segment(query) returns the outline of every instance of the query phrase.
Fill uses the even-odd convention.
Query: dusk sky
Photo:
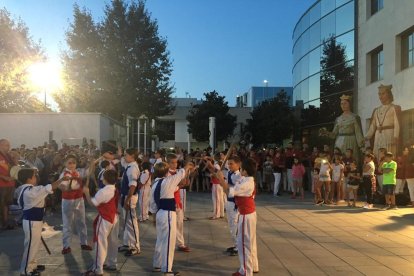
[[[292,80],[292,34],[295,24],[303,13],[313,4],[315,0],[174,0],[146,0],[146,7],[152,13],[152,17],[158,21],[160,35],[167,38],[169,50],[173,65],[172,81],[176,90],[174,96],[185,97],[187,91],[191,97],[201,98],[203,93],[214,90],[225,96],[230,105],[234,105],[236,95],[245,92],[252,86],[263,86],[263,80],[268,80],[270,86],[292,86]],[[20,17],[27,25],[32,36],[35,41],[41,40],[41,44],[50,60],[58,61],[60,51],[66,47],[65,33],[73,19],[73,5],[76,1],[80,6],[89,9],[97,22],[102,19],[104,6],[109,1],[87,0],[0,0],[0,7],[4,7],[16,18]]]

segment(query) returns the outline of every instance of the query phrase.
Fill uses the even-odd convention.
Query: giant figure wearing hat
[[[381,85],[378,88],[378,95],[381,102],[381,106],[375,108],[372,115],[369,129],[366,136],[366,140],[371,141],[373,140],[373,152],[378,159],[379,148],[385,148],[388,152],[392,152],[395,156],[397,153],[400,136],[400,129],[401,125],[400,121],[401,115],[401,106],[393,104],[394,99],[392,91],[392,85]]]

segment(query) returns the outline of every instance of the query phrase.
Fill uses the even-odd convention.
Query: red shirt
[[[7,155],[3,155],[1,152],[0,154],[0,175],[10,177],[11,160],[9,156]],[[15,185],[14,181],[6,181],[2,179],[0,179],[0,187],[14,187]]]
[[[69,176],[75,178],[79,183],[79,188],[75,190],[63,191],[62,192],[62,198],[64,199],[71,200],[81,198],[83,197],[83,186],[81,178],[80,179],[79,174],[77,171],[71,172],[66,170],[65,172],[64,170],[63,176]]]

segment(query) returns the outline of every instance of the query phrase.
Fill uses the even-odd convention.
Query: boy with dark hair
[[[103,160],[100,164],[101,169],[98,174],[97,178],[98,184],[98,188],[101,189],[105,187],[104,183],[103,182],[103,175],[105,171],[110,169],[110,162],[107,160]]]
[[[254,177],[256,173],[256,163],[253,159],[249,158],[242,161],[241,172],[242,178],[236,185],[230,186],[224,179],[223,175],[219,170],[216,174],[220,181],[220,183],[228,196],[233,196],[239,212],[237,227],[237,245],[240,263],[240,267],[238,271],[232,274],[234,276],[240,276],[245,275],[250,276],[259,271],[256,240],[256,225],[257,219],[256,215],[254,198],[255,196],[255,182]]]
[[[176,217],[177,225],[176,229],[177,245],[179,251],[186,252],[190,252],[190,248],[185,245],[184,234],[184,218],[183,203],[181,200],[180,192],[181,188],[186,186],[190,183],[187,178],[183,178],[180,183],[180,189],[178,189],[174,192],[174,196],[176,204]],[[174,153],[170,153],[166,155],[166,160],[169,166],[168,176],[175,175],[177,172],[178,162],[178,158]]]
[[[169,166],[167,163],[162,162],[154,165],[154,170],[155,178],[152,190],[151,206],[151,211],[156,213],[156,223],[157,239],[154,253],[153,266],[153,272],[162,271],[165,275],[178,275],[178,272],[173,272],[172,269],[176,239],[176,232],[177,224],[176,209],[177,207],[174,194],[178,189],[182,180],[190,173],[194,170],[194,164],[188,162],[184,169],[178,169],[175,173],[168,176]]]
[[[385,203],[386,205],[384,209],[386,210],[393,209],[399,209],[396,205],[395,198],[395,192],[394,194],[396,183],[396,176],[397,164],[393,159],[393,153],[389,152],[388,151],[385,155],[384,162],[381,167],[381,170],[383,174],[383,192],[385,195]]]
[[[116,271],[117,258],[118,250],[117,251],[118,243],[119,221],[117,210],[119,195],[115,185],[117,183],[118,177],[117,172],[113,170],[106,170],[103,174],[103,183],[105,186],[97,192],[92,199],[90,195],[89,188],[85,186],[83,189],[86,199],[91,206],[97,207],[98,211],[98,215],[95,219],[93,224],[94,228],[94,233],[95,255],[93,266],[83,275],[89,276],[96,275],[103,275],[103,270]]]
[[[22,184],[21,191],[18,197],[18,203],[23,210],[23,217],[22,226],[25,234],[24,245],[24,251],[21,263],[20,270],[21,275],[30,275],[35,276],[40,275],[40,271],[42,271],[46,268],[42,265],[35,266],[35,256],[41,241],[41,236],[43,221],[45,203],[45,199],[48,195],[53,193],[63,181],[69,180],[69,176],[64,176],[55,182],[44,186],[38,186],[37,179],[38,175],[35,169],[23,168],[18,173],[18,179]]]

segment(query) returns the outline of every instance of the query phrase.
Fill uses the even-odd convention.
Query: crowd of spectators
[[[348,195],[347,188],[354,175],[360,175],[360,184],[362,180],[364,160],[355,160],[351,148],[344,153],[335,147],[332,151],[327,144],[321,148],[315,147],[311,149],[306,144],[299,146],[290,142],[284,147],[249,149],[244,147],[231,149],[233,154],[238,155],[243,159],[249,157],[253,158],[258,164],[256,182],[258,193],[269,193],[276,197],[288,194],[294,199],[298,194],[300,199],[304,199],[304,191],[312,191],[315,195],[315,204],[337,204],[352,199],[355,204],[356,196]],[[8,139],[0,139],[0,209],[1,221],[3,229],[13,228],[14,224],[8,218],[9,211],[8,207],[15,197],[15,191],[21,183],[16,182],[18,170],[23,167],[36,168],[38,172],[40,185],[44,185],[57,179],[64,168],[64,159],[67,154],[78,156],[78,170],[83,179],[92,174],[91,185],[92,192],[97,185],[96,175],[98,171],[89,172],[90,161],[95,161],[99,158],[108,160],[121,174],[122,170],[118,158],[122,152],[121,147],[112,151],[101,152],[92,139],[88,144],[85,140],[83,145],[75,145],[71,146],[63,144],[60,148],[55,141],[33,148],[27,148],[24,144],[17,148],[11,148]],[[177,155],[179,162],[183,163],[187,159],[192,159],[198,166],[191,178],[190,191],[203,192],[208,192],[211,188],[210,172],[202,161],[204,157],[214,155],[211,148],[201,149],[197,148],[188,152],[177,147],[173,151]],[[393,158],[398,165],[397,170],[396,194],[402,194],[408,191],[410,196],[410,201],[414,204],[414,155],[411,147],[405,147],[402,154]],[[375,184],[376,188],[372,189],[374,195],[382,193],[382,174],[381,167],[384,161],[386,152],[382,150],[382,155],[372,160],[375,165]],[[140,155],[141,162],[147,161],[154,164],[157,158],[165,156],[166,151],[160,150],[147,156]],[[60,199],[59,191],[48,198],[47,205],[51,211],[56,210]],[[321,171],[325,169],[322,161],[328,161],[329,183],[320,178]],[[368,147],[364,154],[372,154],[372,150]],[[223,159],[227,152],[223,150],[221,154]]]

